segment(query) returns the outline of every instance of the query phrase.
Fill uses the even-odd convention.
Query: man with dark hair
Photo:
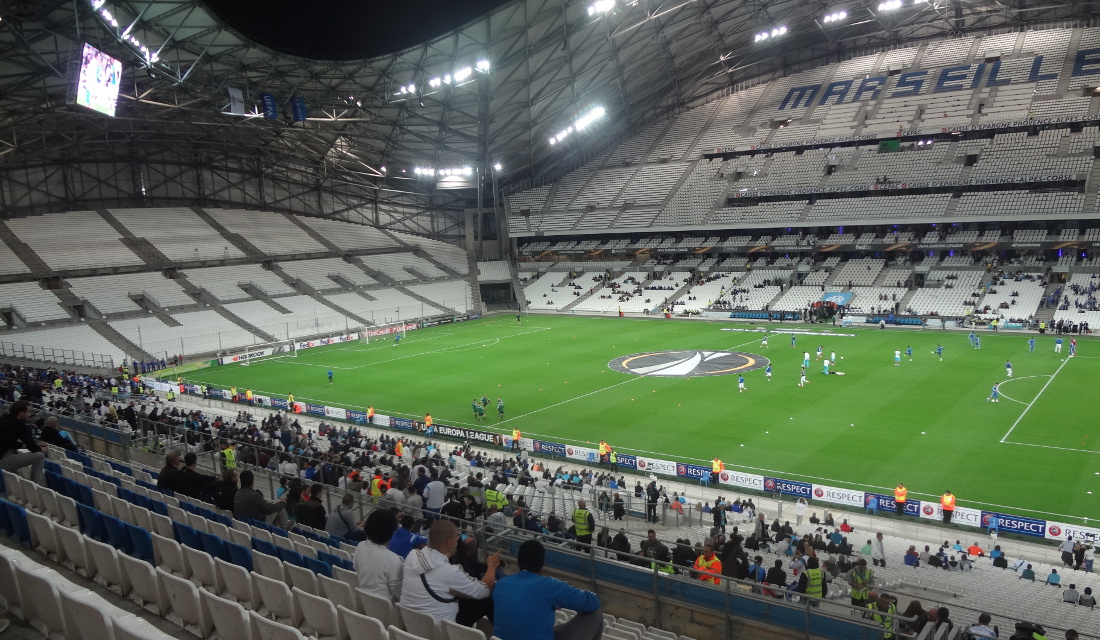
[[[360,587],[365,591],[388,599],[393,602],[400,600],[403,576],[403,559],[386,547],[398,527],[397,515],[392,510],[376,509],[366,517],[363,530],[367,539],[357,545],[354,556],[354,565]]]
[[[428,539],[416,534],[412,531],[415,521],[412,515],[405,514],[400,521],[400,527],[393,533],[392,538],[387,545],[389,549],[402,558],[406,558],[413,549],[423,547],[428,541]]]
[[[274,501],[268,501],[264,499],[262,493],[257,490],[253,489],[254,475],[251,470],[245,470],[239,477],[240,487],[234,495],[234,504],[233,513],[236,518],[250,518],[265,522],[270,515],[278,513],[286,507],[285,499]]]
[[[356,521],[353,511],[355,496],[351,493],[345,493],[341,504],[332,512],[328,516],[324,530],[331,535],[340,537],[358,542],[364,540],[366,534],[362,528],[365,523]],[[394,523],[396,529],[396,517]]]
[[[799,575],[798,591],[803,594],[817,598],[822,598],[826,596],[828,591],[828,587],[824,571],[819,568],[819,559],[815,556],[811,556],[807,561],[807,568]],[[810,599],[810,605],[814,607],[820,606],[820,599]]]
[[[43,448],[34,439],[30,426],[30,404],[22,399],[11,404],[6,415],[0,418],[0,469],[14,472],[24,467],[31,467],[31,479],[41,485],[45,486],[44,469],[45,454]],[[27,449],[29,453],[19,453],[20,447]]]
[[[310,498],[298,505],[296,513],[298,523],[316,529],[324,529],[327,519],[324,506],[320,496],[323,490],[323,485],[319,483],[313,483],[309,489]]]
[[[197,471],[197,454],[189,451],[184,457],[184,467],[180,472],[176,480],[175,492],[189,497],[206,499],[217,481],[217,477],[202,474]]]
[[[226,469],[223,473],[221,480],[215,484],[213,491],[213,503],[220,509],[228,511],[233,511],[235,494],[238,489],[238,475],[236,469]]]
[[[578,589],[557,579],[539,575],[545,561],[545,547],[538,540],[528,540],[520,545],[517,555],[519,573],[501,578],[500,589],[494,589],[494,635],[502,640],[596,640],[602,636],[604,623],[600,600],[594,593]],[[568,622],[555,626],[555,611],[561,608],[576,610],[577,614]]]

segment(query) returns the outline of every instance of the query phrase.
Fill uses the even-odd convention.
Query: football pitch
[[[188,380],[285,397],[290,392],[299,401],[361,409],[371,403],[379,414],[415,418],[431,413],[436,422],[507,432],[517,426],[526,437],[573,444],[608,442],[621,452],[706,464],[716,455],[730,468],[848,488],[888,493],[900,480],[922,501],[952,490],[963,506],[1073,522],[1100,518],[1094,500],[1100,500],[1100,446],[1096,416],[1096,381],[1100,379],[1100,341],[1078,337],[1078,356],[1069,358],[1069,335],[1061,354],[1055,354],[1055,335],[980,332],[981,350],[971,347],[967,332],[838,327],[796,324],[768,324],[768,347],[762,346],[762,326],[718,321],[578,317],[497,315],[478,320],[410,331],[397,346],[390,337],[299,351],[297,355],[204,369],[187,374]],[[821,345],[826,359],[836,351],[835,375],[826,375],[815,351]],[[488,396],[485,424],[476,423],[471,401]],[[811,352],[806,386],[798,386],[804,351]],[[993,384],[1000,383],[1000,403],[987,402]],[[505,401],[505,419],[497,418],[497,396]],[[744,375],[745,392],[738,392],[738,375]],[[1029,337],[1037,339],[1034,353],[1028,351]],[[1013,378],[1007,377],[1006,361],[1013,364]],[[895,349],[902,352],[900,366],[895,366]],[[943,359],[932,352],[942,343]]]

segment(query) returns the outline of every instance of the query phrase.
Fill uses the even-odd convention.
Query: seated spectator
[[[989,557],[994,560],[1004,555],[999,545],[995,545],[994,549],[990,551]]]
[[[786,586],[787,582],[785,570],[783,568],[783,561],[777,559],[772,568],[767,571],[765,580],[768,584],[777,586],[781,588]],[[766,590],[764,594],[776,597],[783,597],[782,592]]]
[[[81,448],[73,441],[68,433],[60,431],[57,417],[53,416],[48,416],[41,426],[41,440],[46,443],[70,451],[76,451]]]
[[[299,524],[311,527],[315,529],[324,529],[327,519],[325,509],[320,495],[323,491],[324,485],[317,483],[311,485],[308,492],[310,497],[298,505],[297,510],[297,520]]]
[[[1086,587],[1080,596],[1077,603],[1078,605],[1093,608],[1096,604],[1096,600],[1092,593],[1091,587]]]
[[[1075,605],[1079,604],[1080,596],[1075,587],[1075,584],[1070,584],[1068,589],[1063,590],[1063,602],[1070,603]]]
[[[189,451],[184,457],[184,466],[176,480],[176,492],[188,497],[206,499],[208,498],[217,481],[217,477],[202,474],[197,471],[197,454]]]
[[[1008,563],[1007,558],[1003,553],[993,559],[993,566],[1004,569],[1008,569]]]
[[[911,544],[904,557],[904,564],[908,566],[919,567],[920,555],[916,550],[916,546]]]
[[[415,520],[411,515],[405,514],[400,521],[400,526],[394,533],[387,546],[392,551],[403,559],[415,548],[422,548],[428,541],[428,539],[413,532]]]
[[[1035,572],[1034,572],[1031,564],[1027,564],[1026,569],[1024,569],[1019,578],[1035,582]]]
[[[1054,586],[1058,586],[1060,583],[1060,577],[1058,574],[1057,569],[1052,568],[1050,574],[1046,578],[1046,584]]]
[[[400,601],[403,579],[403,559],[386,547],[399,525],[396,514],[391,510],[377,509],[369,514],[364,523],[363,531],[366,538],[356,546],[354,557],[354,565],[358,580],[359,588],[394,602]]]
[[[284,500],[268,501],[264,499],[262,493],[257,490],[253,489],[254,475],[250,469],[241,472],[239,478],[240,488],[235,492],[233,512],[235,517],[242,519],[249,518],[266,522],[268,518],[284,509],[286,505]]]
[[[846,533],[850,533],[854,531],[854,529],[845,518],[839,528],[841,532]]]
[[[363,527],[365,522],[357,522],[353,511],[355,496],[351,493],[345,493],[341,503],[335,510],[328,515],[325,526],[325,533],[358,542],[362,541],[367,537]],[[387,536],[386,543],[392,536],[392,532]],[[394,520],[395,530],[397,525],[395,516]]]
[[[502,578],[500,584],[502,588],[493,590],[494,614],[493,635],[503,640],[553,640],[557,638],[583,640],[594,640],[602,637],[604,622],[599,599],[594,593],[581,590],[554,578],[539,575],[545,561],[545,548],[538,540],[528,540],[521,544],[517,555],[518,573]],[[578,614],[565,623],[555,626],[555,611],[562,608],[575,610]]]
[[[928,622],[928,615],[922,604],[916,600],[912,600],[902,615],[904,618],[915,618],[912,622],[899,623],[899,632],[908,635],[918,636]]]
[[[976,542],[966,549],[966,553],[972,556],[981,558],[985,556],[984,550]]]
[[[449,520],[435,520],[429,531],[427,547],[411,551],[404,565],[401,599],[402,604],[414,610],[430,615],[438,620],[456,621],[459,610],[458,598],[463,597],[482,600],[489,597],[496,582],[500,559],[499,551],[488,557],[486,574],[479,581],[469,575],[458,565],[451,564],[450,559],[455,553],[460,542],[460,536],[457,526]]]
[[[812,512],[810,517],[809,518],[809,523],[817,525],[817,524],[821,524],[821,520],[817,516],[816,512]]]
[[[953,626],[953,621],[949,619],[949,608],[940,606],[942,607],[937,607],[936,624],[934,628],[935,636],[939,636],[940,632],[945,635],[939,637],[950,637]],[[941,632],[942,628],[947,630],[945,632]]]
[[[918,561],[924,564],[928,564],[930,557],[931,559],[930,546],[926,545],[923,552],[918,553]]]
[[[238,475],[235,469],[228,469],[223,472],[221,480],[215,486],[213,490],[213,502],[219,509],[232,512],[234,507],[234,502],[235,494],[238,489]]]
[[[163,491],[175,491],[175,482],[179,472],[181,461],[181,457],[179,451],[169,451],[165,456],[165,465],[161,470],[157,479],[157,488]]]
[[[873,552],[873,545],[872,540],[868,539],[865,545],[861,549],[861,555],[866,556],[871,556]]]
[[[9,405],[7,415],[0,417],[0,469],[15,472],[24,467],[31,467],[31,479],[38,484],[45,486],[44,466],[45,456],[43,447],[34,440],[30,425],[31,412],[29,403],[24,400],[17,400]],[[20,453],[20,448],[26,448],[28,453]]]
[[[991,639],[998,638],[999,634],[997,627],[990,627],[991,617],[988,613],[983,613],[979,616],[977,624],[967,628],[966,633],[975,638],[986,638]]]

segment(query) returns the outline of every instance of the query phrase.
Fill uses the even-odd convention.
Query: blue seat
[[[179,508],[186,512],[197,514],[197,510],[195,506],[189,502],[185,501],[179,501]]]
[[[148,562],[152,565],[156,566],[155,554],[151,534],[143,528],[128,524],[126,524],[126,530],[131,541],[132,556],[141,560]]]
[[[74,500],[89,507],[94,508],[95,504],[94,495],[90,487],[82,484],[73,482],[74,483],[78,493],[78,497],[74,497]]]
[[[242,567],[249,571],[253,571],[252,552],[248,547],[230,542],[225,542],[224,545],[229,557],[229,561],[234,564]]]
[[[6,501],[4,502],[0,502],[0,535],[3,535],[7,537],[14,537],[14,530],[11,523],[10,518],[3,505]]]
[[[294,528],[294,532],[299,534],[308,539],[318,541],[322,540],[321,536],[320,536],[313,532],[298,528]]]
[[[221,513],[213,513],[210,519],[222,524],[229,528],[233,528],[233,520],[232,518]]]
[[[306,556],[303,556],[306,567],[315,573],[329,578],[333,577],[332,564]]]
[[[169,515],[168,511],[167,504],[161,501],[149,498],[148,500],[149,506],[149,510],[157,514],[167,516]]]
[[[133,503],[140,507],[152,511],[151,504],[151,500],[147,496],[137,493],[133,493],[134,498]]]
[[[26,546],[31,546],[31,535],[25,509],[21,506],[17,504],[5,501],[3,505],[6,516],[8,522],[6,527],[9,531],[9,535]]]
[[[987,533],[995,532],[999,532],[999,524],[1000,518],[997,516],[990,516],[988,522]]]
[[[3,474],[1,472],[0,474],[0,494],[7,495],[6,486]]]
[[[198,536],[198,532],[192,527],[173,521],[173,530],[175,534],[177,542],[185,546],[200,550],[204,550],[201,541]]]
[[[62,495],[66,495],[65,487],[61,480],[62,476],[57,473],[46,471],[45,476],[48,488]],[[0,490],[2,490],[2,485],[0,485]]]
[[[44,460],[44,470],[48,472],[54,473],[60,475],[61,473],[61,468],[60,464],[54,461],[50,460]]]
[[[277,547],[277,557],[282,560],[291,564],[301,567],[306,568],[305,558],[300,553],[281,547]]]
[[[252,538],[252,548],[256,551],[274,557],[278,557],[278,547],[269,542],[255,538]]]
[[[198,538],[202,545],[202,549],[208,554],[214,558],[219,558],[226,562],[230,562],[230,558],[225,546],[225,541],[218,536],[201,531],[197,531]]]
[[[119,498],[131,504],[136,504],[136,495],[133,491],[120,487],[117,491]]]
[[[128,555],[133,555],[133,545],[126,528],[128,524],[115,517],[105,514],[101,514],[102,521],[107,533],[109,543],[119,551]]]
[[[108,535],[100,513],[96,509],[78,501],[77,505],[80,529],[81,533],[90,537],[95,540],[105,543],[109,542]]]
[[[326,552],[318,551],[317,556],[318,560],[336,566],[343,566],[343,558]]]

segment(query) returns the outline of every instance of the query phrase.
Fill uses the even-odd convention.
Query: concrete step
[[[308,235],[331,251],[338,253],[343,253],[343,250],[337,245],[333,243],[302,220],[298,216],[291,214],[282,214],[286,219],[297,226]]]
[[[259,249],[245,238],[239,234],[231,232],[200,207],[196,206],[190,209],[209,225],[216,230],[231,244],[239,249],[248,256],[258,259],[262,259],[267,257],[265,253]]]
[[[89,318],[85,320],[86,324],[121,350],[130,359],[136,358],[143,361],[149,361],[154,359],[154,354],[147,352],[124,336],[112,327],[105,321],[99,318]]]
[[[35,274],[40,275],[46,275],[55,272],[29,245],[19,240],[7,225],[0,221],[0,240],[19,257],[22,262]]]
[[[264,331],[240,317],[233,314],[220,305],[210,307],[221,316],[248,331],[255,337],[257,342],[262,341],[272,342],[279,340],[279,337]]]

